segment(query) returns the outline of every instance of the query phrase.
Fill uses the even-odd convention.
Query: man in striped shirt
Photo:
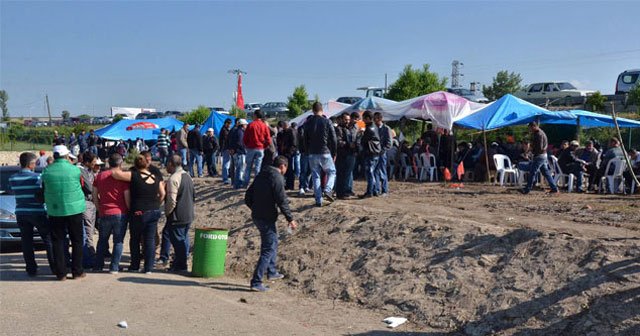
[[[16,198],[16,208],[15,212],[21,235],[21,241],[22,249],[28,275],[32,277],[37,275],[37,264],[35,260],[33,239],[34,237],[34,227],[38,231],[45,245],[47,257],[52,273],[56,274],[55,270],[50,233],[50,227],[47,218],[44,203],[35,196],[41,192],[42,183],[40,174],[34,172],[37,156],[30,152],[24,152],[20,156],[21,171],[13,175],[9,179],[10,186]]]
[[[166,165],[166,161],[169,153],[168,151],[169,141],[167,134],[167,132],[164,128],[162,129],[161,129],[157,139],[157,143],[158,155],[159,155],[162,166]]]

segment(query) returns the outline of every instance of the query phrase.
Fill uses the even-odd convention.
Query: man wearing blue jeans
[[[200,133],[200,125],[195,125],[194,129],[189,131],[187,141],[189,149],[189,156],[188,171],[191,177],[195,177],[193,166],[195,162],[197,165],[197,175],[199,178],[203,176],[203,141],[202,137]]]
[[[358,196],[361,198],[367,198],[379,195],[377,175],[376,173],[380,155],[382,151],[380,137],[377,126],[373,123],[373,114],[369,111],[365,111],[362,116],[366,126],[361,139],[361,143],[366,180],[367,180],[367,188],[365,194]]]
[[[188,233],[192,222],[194,218],[194,207],[195,195],[193,181],[188,173],[185,172],[180,165],[180,158],[177,156],[172,156],[167,165],[167,170],[171,175],[166,186],[165,214],[167,219],[166,228],[170,241],[174,248],[175,254],[175,258],[171,267],[171,271],[179,273],[187,272],[187,262],[189,250],[189,238]]]
[[[236,190],[243,186],[245,178],[244,174],[245,170],[246,155],[246,151],[243,140],[245,130],[248,124],[245,119],[236,119],[238,120],[233,130],[229,133],[228,148],[229,153],[232,157],[234,162],[234,173],[233,186]]]
[[[380,196],[384,196],[388,195],[388,179],[387,168],[388,162],[387,155],[387,151],[391,149],[392,145],[392,135],[390,127],[383,123],[381,112],[375,112],[373,117],[374,123],[378,130],[381,146],[381,152],[375,169],[376,181],[376,191]]]
[[[323,108],[320,102],[313,103],[313,115],[308,118],[304,126],[304,138],[305,148],[308,154],[309,166],[312,173],[312,177],[314,188],[315,203],[318,207],[322,206],[323,198],[331,202],[335,201],[332,194],[336,176],[335,160],[337,148],[337,140],[335,130],[330,120],[323,115]],[[321,171],[327,175],[327,183],[323,192],[321,188]]]
[[[546,134],[539,128],[538,123],[534,121],[529,123],[528,127],[532,135],[532,148],[533,158],[529,167],[529,174],[526,187],[520,191],[524,194],[528,194],[531,190],[534,184],[538,170],[540,171],[547,181],[551,189],[550,193],[555,194],[559,192],[554,180],[551,174],[548,163],[547,150],[548,142]]]
[[[188,129],[189,125],[185,121],[182,128],[176,132],[175,136],[177,145],[177,148],[182,160],[182,166],[187,168],[188,162],[188,148],[189,150],[188,141]]]
[[[246,166],[244,174],[243,187],[245,188],[249,185],[252,170],[254,170],[256,175],[260,172],[263,159],[265,155],[264,150],[270,146],[272,141],[269,126],[264,122],[262,113],[259,111],[254,111],[254,120],[247,126],[243,135],[243,141],[246,152]]]
[[[261,240],[260,256],[250,284],[252,290],[262,292],[268,291],[270,289],[262,284],[265,271],[270,280],[281,279],[285,277],[277,271],[276,262],[278,242],[278,236],[276,226],[278,207],[288,221],[290,230],[296,229],[297,223],[293,220],[285,190],[285,182],[283,177],[286,173],[288,166],[288,158],[279,155],[274,161],[273,166],[265,166],[245,193],[245,203],[251,209],[253,222],[260,232]]]
[[[219,144],[220,150],[222,157],[222,182],[225,184],[229,184],[229,172],[231,164],[231,156],[229,152],[229,136],[231,129],[231,119],[226,119],[223,126],[220,131],[219,136]]]

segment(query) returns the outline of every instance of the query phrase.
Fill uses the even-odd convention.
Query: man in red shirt
[[[96,205],[98,209],[100,221],[100,227],[94,271],[102,271],[104,264],[104,260],[108,247],[108,239],[113,234],[113,250],[110,267],[110,274],[117,274],[120,269],[119,264],[123,250],[123,242],[127,227],[127,214],[130,203],[129,183],[114,179],[112,175],[113,171],[117,170],[121,170],[123,159],[120,154],[114,153],[108,159],[110,170],[104,171],[98,174],[95,179],[93,185],[93,201]]]
[[[265,148],[268,148],[272,141],[269,126],[264,122],[262,113],[259,111],[254,111],[254,120],[249,124],[244,133],[243,140],[246,150],[246,162],[245,177],[243,185],[243,188],[247,188],[250,181],[252,168],[255,166],[255,172],[256,176],[260,172]],[[269,166],[272,163],[268,163]]]

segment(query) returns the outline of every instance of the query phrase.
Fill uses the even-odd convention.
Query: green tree
[[[245,110],[240,108],[235,105],[233,105],[230,110],[230,115],[239,118],[247,118],[247,114]]]
[[[2,120],[5,121],[9,121],[9,111],[7,105],[7,101],[9,100],[9,96],[5,90],[0,90],[0,108],[2,111]]]
[[[124,116],[121,114],[117,114],[113,119],[113,123],[115,123],[119,121],[124,119]]]
[[[197,124],[203,124],[209,116],[211,112],[209,108],[203,105],[201,105],[194,109],[179,119],[183,120],[182,121],[192,125]]]
[[[86,114],[82,114],[78,116],[80,123],[88,123],[93,118],[90,115]]]
[[[287,116],[292,119],[300,115],[305,111],[310,109],[309,99],[308,94],[304,85],[300,85],[295,88],[292,95],[288,97],[288,107],[289,111]]]
[[[396,81],[390,85],[386,98],[398,101],[400,101],[438,91],[442,91],[446,89],[447,78],[441,78],[435,73],[429,71],[429,64],[424,64],[422,69],[413,69],[411,65],[407,65],[401,73]]]
[[[589,109],[594,112],[603,112],[607,98],[600,93],[600,91],[597,91],[594,93],[586,99],[586,104]]]
[[[629,91],[628,96],[628,100],[627,104],[631,105],[635,105],[637,108],[637,112],[640,113],[640,85],[636,85]]]
[[[63,119],[63,121],[67,121],[70,117],[70,112],[66,110],[65,110],[63,111],[62,111],[61,115]]]
[[[496,77],[493,78],[493,82],[491,86],[483,86],[482,91],[485,97],[492,101],[499,99],[503,96],[507,94],[512,94],[516,92],[521,89],[521,85],[522,79],[520,75],[514,72],[509,73],[508,71],[504,70],[497,73]]]

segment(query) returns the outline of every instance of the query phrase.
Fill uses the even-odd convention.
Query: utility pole
[[[451,86],[452,88],[456,88],[460,87],[460,77],[464,75],[460,73],[460,68],[464,65],[463,63],[458,61],[459,60],[454,60],[452,63],[452,73],[451,75],[452,79]]]
[[[240,69],[231,69],[233,70],[228,70],[228,73],[236,75],[236,79],[239,81],[240,76],[245,75],[248,73]],[[236,90],[234,94],[235,100],[236,105],[237,107],[238,97],[238,93]]]
[[[49,126],[52,126],[52,119],[51,115],[49,102],[48,95],[45,95],[45,98],[47,109],[49,121]]]

